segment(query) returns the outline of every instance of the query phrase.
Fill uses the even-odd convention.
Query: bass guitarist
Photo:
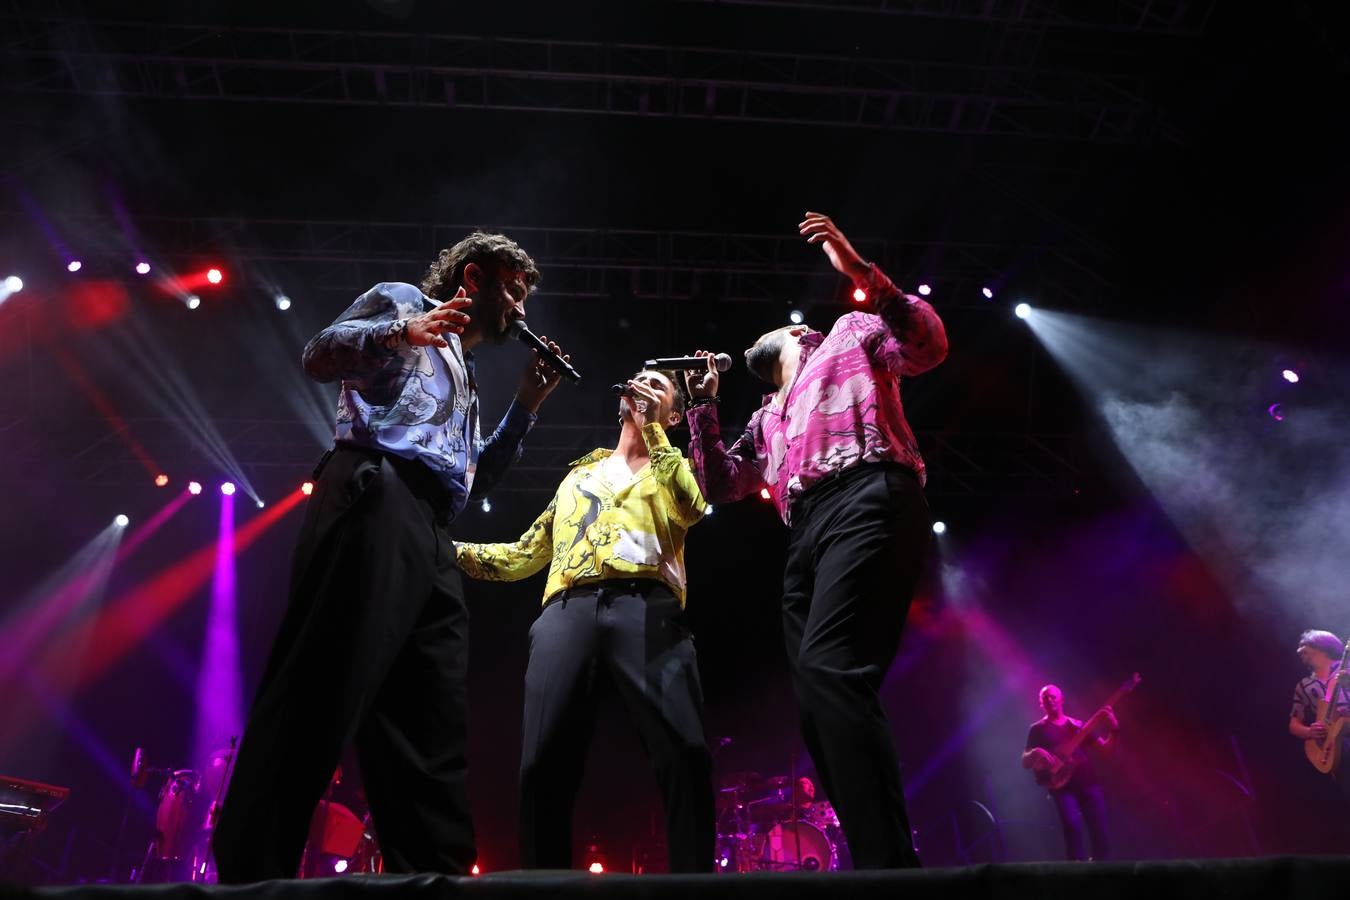
[[[1083,730],[1083,723],[1064,714],[1064,694],[1058,686],[1049,683],[1040,689],[1039,701],[1045,715],[1030,726],[1022,762],[1023,767],[1037,770],[1037,781],[1047,786],[1062,824],[1067,860],[1086,860],[1084,826],[1091,840],[1094,861],[1108,859],[1110,854],[1104,795],[1092,764],[1092,756],[1109,751],[1115,746],[1120,724],[1109,704],[1101,709],[1100,720],[1108,727],[1108,734],[1089,736],[1076,747],[1067,761],[1074,767],[1068,782],[1056,788],[1051,783],[1050,771],[1063,764],[1056,752]]]
[[[1350,715],[1350,686],[1342,675],[1341,659],[1347,651],[1339,637],[1328,631],[1307,630],[1300,637],[1297,652],[1299,659],[1311,672],[1296,685],[1288,728],[1292,735],[1301,740],[1323,743],[1328,735],[1328,722]],[[1331,772],[1343,792],[1350,798],[1350,735],[1350,729],[1341,728],[1339,758]],[[1328,696],[1334,697],[1334,702],[1328,704],[1324,715],[1320,714]]]

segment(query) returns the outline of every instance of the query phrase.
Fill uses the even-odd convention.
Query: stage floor
[[[1073,900],[1196,898],[1220,897],[1229,900],[1345,898],[1350,892],[1350,856],[1340,857],[1283,857],[1255,859],[1158,861],[1102,864],[1047,863],[991,865],[914,871],[684,876],[610,874],[595,876],[581,872],[502,872],[475,878],[432,876],[362,876],[304,881],[279,881],[239,887],[185,885],[129,886],[97,885],[33,888],[0,888],[5,897],[56,900],[112,900],[140,898],[166,900],[221,897],[314,900],[346,898],[439,900],[443,898],[618,898],[753,898],[767,900],[838,897],[898,897],[910,900],[965,898],[1061,898]]]

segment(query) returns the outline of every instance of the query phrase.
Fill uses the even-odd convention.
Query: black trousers
[[[423,465],[340,446],[323,468],[310,499],[295,556],[289,604],[251,710],[213,844],[220,880],[229,884],[296,876],[312,813],[335,768],[345,742],[353,737],[387,871],[466,873],[476,856],[466,783],[468,620],[461,580],[447,528],[449,515],[443,492]]]
[[[1098,861],[1110,860],[1109,832],[1107,826],[1104,794],[1100,784],[1078,785],[1072,781],[1061,790],[1050,794],[1060,818],[1065,842],[1066,859],[1079,861],[1088,859],[1084,838],[1084,824],[1091,839],[1093,858]]]
[[[695,651],[678,599],[662,583],[649,581],[609,581],[567,591],[547,604],[530,629],[530,652],[526,675],[521,772],[521,855],[524,868],[569,868],[572,864],[572,812],[594,723],[594,682],[599,665],[608,671],[648,753],[664,796],[670,872],[709,872],[716,844],[710,755],[702,726],[702,696]]]
[[[847,839],[855,868],[917,867],[896,752],[878,690],[896,653],[930,531],[928,509],[915,473],[900,466],[863,464],[812,488],[795,503],[784,587],[784,633],[805,743]]]

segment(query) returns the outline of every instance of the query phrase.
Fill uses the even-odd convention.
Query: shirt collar
[[[570,463],[568,468],[575,468],[579,466],[586,465],[601,461],[612,455],[613,450],[605,448],[597,448],[586,455]]]

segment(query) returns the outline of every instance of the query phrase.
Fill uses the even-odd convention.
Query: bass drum
[[[756,869],[771,871],[830,871],[838,868],[834,844],[821,829],[807,822],[799,820],[782,822],[754,838],[753,853],[753,864]]]

